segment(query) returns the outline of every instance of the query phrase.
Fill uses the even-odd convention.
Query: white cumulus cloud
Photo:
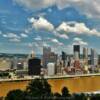
[[[50,31],[54,30],[54,27],[49,21],[42,17],[41,17],[38,19],[31,18],[30,17],[29,22],[33,24],[32,25],[35,29],[40,30],[45,30]]]
[[[95,29],[90,29],[83,23],[74,22],[71,26],[69,23],[64,22],[60,25],[59,26],[56,30],[59,32],[62,32],[66,33],[70,32],[80,34],[93,35],[100,36],[100,32],[99,32]]]

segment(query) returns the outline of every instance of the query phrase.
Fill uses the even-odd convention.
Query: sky
[[[83,47],[94,48],[99,54],[100,52],[100,5],[100,0],[0,0],[0,53],[29,53],[33,50],[36,54],[42,54],[43,45],[44,46],[51,47],[53,52],[54,51],[57,53],[61,53],[59,52],[64,51],[68,54],[74,53],[73,52],[73,45],[76,44],[80,44],[82,49]]]

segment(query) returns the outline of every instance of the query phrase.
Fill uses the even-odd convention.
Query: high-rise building
[[[21,61],[17,63],[17,69],[19,70],[23,70],[23,62]]]
[[[93,49],[91,49],[91,65],[95,65],[94,66],[98,65],[98,56],[97,52]]]
[[[85,48],[84,46],[83,51],[83,58],[84,64],[86,64],[87,66],[88,62],[88,48]]]
[[[16,57],[14,57],[11,61],[11,69],[17,69],[18,58]]]
[[[75,60],[79,60],[80,58],[80,45],[75,45],[73,46],[74,58]]]
[[[55,64],[53,63],[48,63],[47,65],[47,69],[48,75],[55,75]]]
[[[62,55],[63,67],[65,67],[66,63],[67,57],[66,53],[62,51]]]
[[[28,74],[31,75],[40,75],[41,64],[41,60],[37,58],[31,58],[30,60],[29,58],[28,65]]]
[[[32,49],[31,57],[34,58],[35,57],[35,53]]]
[[[50,63],[56,63],[57,61],[57,54],[56,54],[53,52],[51,52],[51,48],[49,47],[44,47],[43,50],[43,67],[47,68],[47,64]]]
[[[49,47],[43,47],[43,67],[45,67],[45,69],[47,65],[47,61],[48,55],[50,55],[51,52],[51,48]]]
[[[88,48],[85,48],[84,46],[83,51],[83,59],[87,59],[88,57]]]
[[[71,65],[71,59],[72,58],[68,57],[68,61],[67,66],[70,67]]]
[[[47,55],[51,52],[51,48],[49,47],[43,47],[43,54],[46,55],[47,53]]]

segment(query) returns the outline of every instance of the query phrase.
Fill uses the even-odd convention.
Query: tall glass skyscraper
[[[80,45],[75,45],[73,46],[74,58],[75,60],[79,60],[80,58]]]
[[[95,65],[94,66],[98,65],[98,56],[97,52],[93,49],[91,49],[91,65]]]

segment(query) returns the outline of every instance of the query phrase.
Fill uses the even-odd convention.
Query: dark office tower
[[[63,67],[65,67],[65,65],[67,57],[66,53],[62,51],[62,55]]]
[[[100,65],[100,54],[98,57],[98,65]]]
[[[79,60],[80,58],[80,45],[75,45],[73,46],[74,58],[75,60]]]
[[[72,58],[68,57],[67,66],[70,67],[71,65],[71,59]]]
[[[29,58],[28,65],[28,74],[31,75],[40,75],[41,64],[41,60],[37,58],[31,58],[30,60]]]
[[[67,56],[66,53],[62,51],[62,60],[66,60]]]

